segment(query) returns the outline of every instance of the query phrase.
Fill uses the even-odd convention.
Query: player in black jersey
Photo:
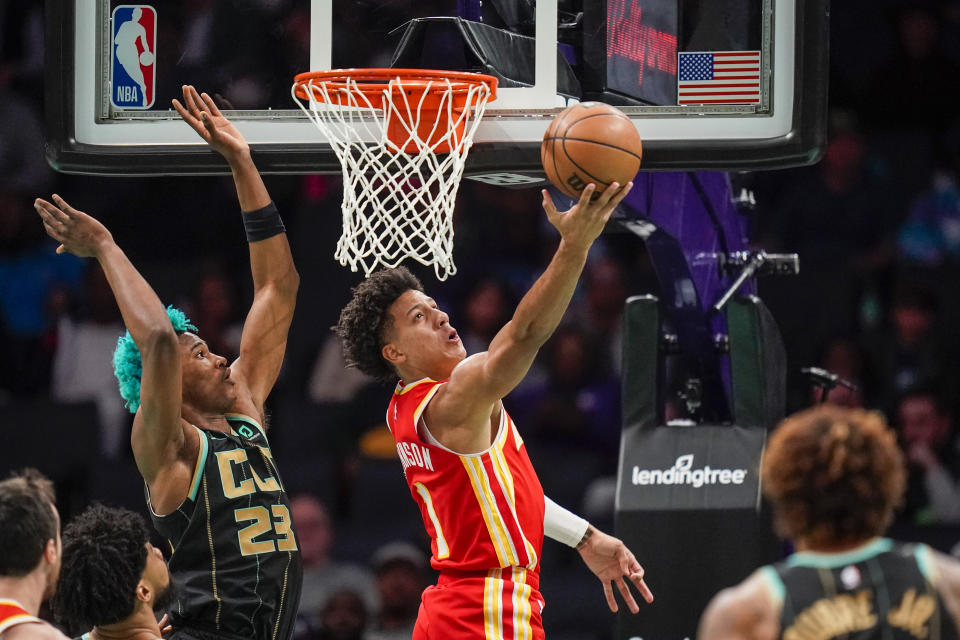
[[[212,353],[180,311],[164,308],[154,291],[125,256],[102,224],[54,196],[54,204],[38,198],[35,204],[48,234],[63,245],[58,250],[99,260],[123,315],[128,335],[121,339],[113,359],[123,395],[135,415],[131,441],[136,463],[145,483],[154,524],[174,548],[169,565],[181,594],[171,609],[174,639],[212,638],[285,640],[291,636],[302,579],[301,561],[289,511],[289,502],[272,457],[264,425],[264,403],[277,378],[283,358],[299,282],[284,229],[240,132],[222,115],[210,97],[184,85],[182,102],[172,101],[182,118],[230,164],[249,242],[254,298],[243,327],[239,358],[229,366],[224,358]]]
[[[905,480],[904,462],[894,435],[879,413],[823,406],[790,416],[772,435],[761,467],[764,494],[772,501],[778,531],[793,541],[797,552],[779,564],[763,567],[737,586],[718,593],[703,614],[698,635],[701,640],[773,640],[829,640],[837,637],[858,640],[948,640],[960,637],[960,563],[921,544],[901,544],[882,536],[903,496]]]

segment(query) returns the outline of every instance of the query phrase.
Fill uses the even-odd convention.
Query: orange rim
[[[432,94],[439,94],[451,91],[455,94],[466,93],[470,88],[485,83],[491,90],[490,101],[495,99],[498,82],[495,77],[478,73],[420,69],[372,68],[374,69],[344,69],[307,72],[296,75],[294,79],[295,93],[300,98],[308,101],[311,97],[306,88],[311,81],[324,84],[330,90],[338,91],[346,88],[349,81],[357,82],[356,89],[368,97],[379,97],[385,89],[391,89],[395,95],[403,93],[404,89],[421,89],[429,87],[428,91]],[[401,83],[391,85],[392,80],[400,77]],[[313,98],[322,102],[322,97],[314,94]],[[370,100],[375,106],[379,106],[379,100]],[[446,82],[434,84],[438,80],[450,81],[450,86]]]

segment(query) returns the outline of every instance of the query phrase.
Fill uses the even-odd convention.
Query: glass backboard
[[[490,73],[501,79],[497,99],[489,105],[467,162],[466,176],[498,183],[522,183],[543,180],[539,157],[540,140],[553,117],[572,101],[598,100],[617,105],[632,119],[645,143],[644,170],[781,168],[815,161],[825,140],[828,26],[826,0],[486,0],[176,0],[136,5],[107,0],[47,0],[47,158],[60,171],[110,175],[213,174],[226,172],[226,166],[177,116],[169,104],[185,82],[214,95],[253,146],[258,165],[264,173],[340,173],[340,167],[327,142],[290,98],[290,85],[297,72],[325,69],[383,67],[433,68]]]

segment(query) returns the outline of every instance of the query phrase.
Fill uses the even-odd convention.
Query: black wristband
[[[584,547],[587,542],[594,532],[594,528],[588,522],[588,526],[581,539],[578,543],[575,548],[579,550]]]
[[[275,204],[272,200],[268,205],[258,210],[242,212],[242,218],[247,239],[250,243],[263,240],[285,232],[285,228]]]

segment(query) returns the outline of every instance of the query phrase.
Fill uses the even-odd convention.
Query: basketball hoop
[[[297,74],[292,89],[293,98],[329,142],[343,167],[343,231],[334,257],[355,272],[361,267],[367,276],[379,266],[394,267],[408,257],[433,268],[440,281],[457,272],[452,257],[454,204],[469,148],[488,101],[496,98],[497,78],[471,73],[410,69],[348,69]]]

